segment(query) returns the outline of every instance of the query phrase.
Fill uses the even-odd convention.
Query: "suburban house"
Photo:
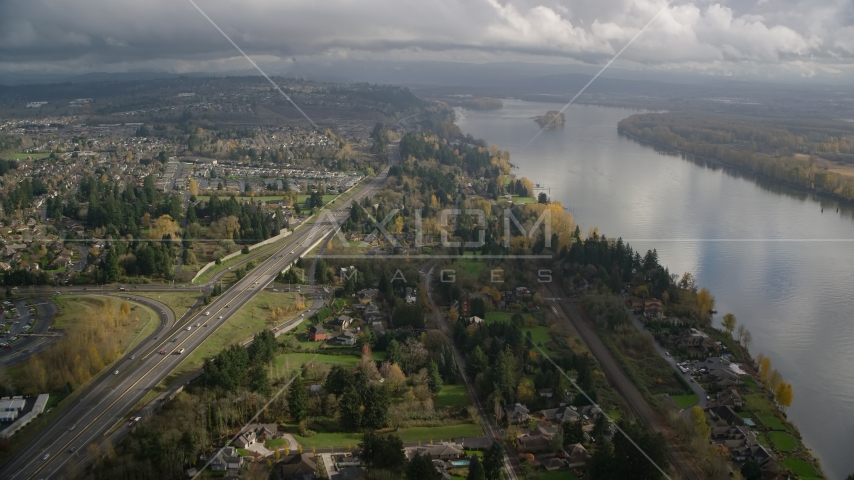
[[[463,446],[454,442],[440,442],[442,443],[419,446],[411,448],[406,451],[408,458],[414,457],[417,454],[424,455],[429,453],[434,460],[451,460],[460,458],[464,456]]]
[[[327,331],[321,326],[316,325],[309,328],[308,332],[309,340],[314,342],[318,341],[327,340]]]
[[[355,345],[356,341],[357,333],[353,330],[347,329],[332,337],[327,341],[328,344],[333,345]]]
[[[545,435],[538,432],[533,434],[523,435],[516,439],[516,448],[519,453],[541,453],[549,451],[551,448],[551,437]]]
[[[284,480],[303,480],[307,478],[315,478],[315,474],[317,467],[314,454],[310,453],[304,453],[300,454],[283,456],[281,461],[277,463],[274,467],[278,478]]]
[[[353,320],[352,318],[346,315],[341,315],[327,323],[332,328],[339,331],[343,330],[347,328],[352,324]]]
[[[719,405],[735,406],[740,407],[744,405],[744,402],[742,398],[738,393],[735,388],[723,391],[716,394],[717,401]]]
[[[517,424],[526,422],[529,418],[529,411],[527,407],[519,403],[509,404],[504,407],[506,416],[508,423],[513,424]]]
[[[712,428],[711,438],[713,443],[726,448],[734,461],[741,462],[751,459],[762,465],[773,459],[772,454],[763,446],[758,441],[755,434],[748,427],[736,426],[727,426],[725,427],[716,427]]]
[[[242,465],[242,459],[238,453],[236,447],[228,446],[222,448],[216,452],[210,460],[210,466],[212,471],[218,471],[239,470]]]
[[[558,408],[547,409],[541,411],[543,418],[548,421],[554,423],[561,424],[567,421],[577,421],[580,416],[575,410],[565,404],[561,404]]]
[[[377,289],[364,289],[357,292],[358,297],[361,302],[368,302],[375,298],[379,293]]]
[[[268,440],[275,438],[277,435],[278,428],[276,424],[257,424],[253,425],[250,425],[243,429],[234,441],[233,444],[239,448],[245,448],[256,443],[264,443]]]
[[[706,334],[694,328],[690,328],[684,330],[673,340],[677,348],[694,354],[699,354],[703,355],[717,348],[717,343]]]
[[[589,460],[591,456],[587,450],[580,444],[574,444],[566,447],[565,450],[567,463],[568,468],[579,468],[585,466]]]

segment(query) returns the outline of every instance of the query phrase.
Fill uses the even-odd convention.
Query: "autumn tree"
[[[701,438],[705,439],[709,437],[711,430],[708,424],[706,419],[706,415],[702,408],[702,407],[695,405],[691,411],[691,415],[695,430]]]
[[[791,405],[793,398],[793,394],[792,385],[786,382],[780,382],[775,389],[775,398],[780,408],[784,410]]]
[[[171,238],[176,239],[180,231],[180,227],[177,221],[172,219],[171,215],[165,214],[152,221],[149,231],[149,238],[156,240],[161,239],[168,234]]]
[[[783,382],[781,373],[775,368],[768,376],[767,382],[767,386],[768,390],[776,393],[778,386]]]
[[[714,298],[711,294],[708,289],[704,288],[697,293],[697,301],[698,311],[700,319],[704,321],[708,321],[710,317],[712,311],[714,307]]]
[[[728,313],[723,316],[722,324],[724,328],[731,336],[734,329],[736,325],[736,319],[735,315],[731,313]]]
[[[189,186],[188,186],[190,194],[194,196],[198,196],[199,192],[198,185],[194,178],[190,178],[189,181]]]

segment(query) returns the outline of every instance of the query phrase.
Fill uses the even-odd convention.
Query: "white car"
[[[218,319],[222,320],[223,318],[224,317],[220,315],[218,318]]]
[[[119,370],[115,370],[114,373],[116,375],[120,374],[119,373]]]
[[[205,316],[210,316],[210,311],[206,311],[208,312],[205,312]]]
[[[199,327],[202,325],[199,323],[198,323],[194,326]]]
[[[191,331],[192,327],[191,326],[187,326],[186,330],[189,331]]]
[[[42,460],[47,460],[51,454],[47,453],[42,457]]]

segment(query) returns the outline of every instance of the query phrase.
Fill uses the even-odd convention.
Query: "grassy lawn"
[[[782,462],[783,466],[792,470],[797,475],[802,478],[807,477],[816,477],[817,473],[812,465],[808,462],[802,459],[796,458],[787,458]]]
[[[474,260],[465,259],[463,260],[458,260],[454,262],[453,266],[457,267],[463,270],[477,279],[480,275],[481,271],[487,267],[486,262]]]
[[[158,394],[185,375],[200,368],[206,358],[216,355],[224,348],[233,344],[240,344],[252,338],[254,334],[266,328],[270,328],[271,324],[267,322],[272,308],[294,306],[296,293],[273,292],[261,291],[251,301],[242,307],[231,317],[197,349],[191,354],[162,382],[152,392]],[[299,311],[294,311],[274,323],[280,323],[299,314]],[[309,299],[306,306],[310,306],[311,300]]]
[[[274,369],[278,368],[282,371],[292,371],[306,363],[311,362],[313,358],[315,362],[333,364],[340,364],[355,365],[361,358],[354,355],[329,355],[310,353],[287,353],[277,356],[274,362]]]
[[[745,385],[746,385],[755,391],[759,390],[758,386],[753,378],[749,376],[745,375],[740,377],[741,380],[744,381]]]
[[[549,331],[549,327],[543,326],[539,326],[535,327],[528,327],[522,328],[524,334],[527,339],[529,331],[532,339],[536,345],[542,344],[545,350],[549,350],[545,348],[545,344],[552,340],[552,337]]]
[[[537,203],[537,199],[533,197],[527,197],[513,196],[512,198],[514,203],[517,204],[530,204]]]
[[[435,442],[452,438],[469,437],[477,437],[483,434],[479,426],[472,424],[461,424],[448,426],[401,428],[393,433],[401,438],[403,442],[415,442],[420,441],[428,444],[431,439]],[[319,433],[310,437],[304,437],[294,434],[297,441],[305,447],[314,446],[318,448],[340,447],[345,448],[349,446],[354,447],[362,440],[362,433],[354,432],[335,432],[331,433]]]
[[[280,448],[289,444],[287,440],[283,438],[279,438],[279,439],[270,440],[265,443],[265,447],[269,449],[273,449]]]
[[[466,406],[470,404],[467,392],[465,386],[461,384],[453,385],[446,384],[435,397],[435,405],[438,407],[457,407]]]
[[[178,292],[146,292],[134,293],[134,295],[150,298],[166,305],[172,310],[175,316],[176,320],[181,318],[195,303],[199,296],[199,292],[191,292],[182,291]]]
[[[761,445],[766,447],[770,447],[770,445],[767,438],[764,433],[759,432],[756,436],[758,441]]]
[[[251,250],[249,254],[241,254],[227,260],[218,265],[214,265],[209,268],[191,283],[199,285],[206,283],[216,274],[229,267],[234,267],[247,261],[250,256],[259,252],[264,252],[253,258],[257,266],[265,260],[291,240],[291,236],[287,236],[281,240],[257,249]]]
[[[772,430],[785,431],[786,429],[785,425],[771,412],[762,412],[755,415],[758,420],[765,426],[771,428]]]
[[[779,431],[772,431],[767,433],[774,445],[779,451],[786,452],[794,451],[798,447],[798,443],[796,439],[788,433]]]
[[[748,410],[771,413],[771,407],[764,394],[760,393],[756,393],[754,394],[746,395],[744,398],[746,402],[746,406]]]
[[[698,402],[699,398],[695,393],[690,395],[683,395],[671,396],[672,400],[682,409],[690,407],[694,405]]]
[[[405,442],[427,441],[432,440],[436,441],[443,440],[447,441],[451,438],[472,437],[478,437],[483,435],[483,431],[478,425],[472,424],[458,424],[458,425],[431,427],[421,427],[401,428],[396,434]]]
[[[7,159],[24,160],[28,157],[30,157],[33,159],[40,159],[49,157],[51,153],[13,153],[3,158]]]
[[[551,472],[545,471],[541,471],[537,473],[537,478],[541,480],[577,480],[578,478],[572,471],[568,470],[560,470]]]
[[[486,323],[503,322],[511,322],[512,313],[504,312],[493,311],[487,313],[485,319],[484,319]]]

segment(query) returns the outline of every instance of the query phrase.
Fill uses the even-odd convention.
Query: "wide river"
[[[566,126],[544,132],[528,146],[540,127],[531,118],[563,105],[505,100],[503,109],[488,111],[457,110],[457,123],[462,130],[510,152],[519,174],[548,187],[551,197],[570,209],[585,234],[594,225],[601,233],[629,241],[636,250],[657,249],[661,262],[674,273],[692,272],[699,286],[708,288],[715,295],[718,325],[723,314],[731,311],[752,333],[751,353],[763,352],[793,387],[794,399],[788,414],[801,431],[807,446],[821,459],[826,476],[838,480],[854,472],[854,260],[854,208],[721,167],[671,154],[667,155],[617,134],[617,122],[636,112],[625,109],[575,105],[566,110]]]

